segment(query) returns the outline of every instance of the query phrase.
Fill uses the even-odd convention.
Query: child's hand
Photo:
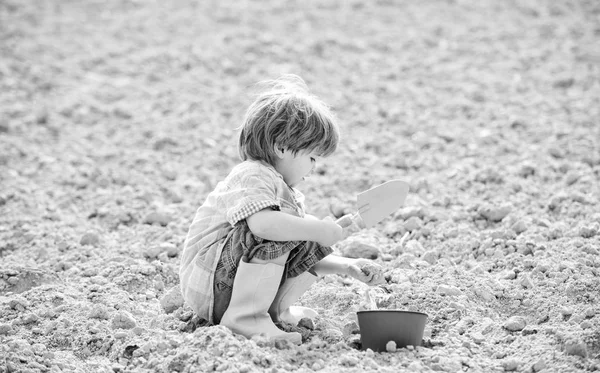
[[[322,220],[323,226],[322,234],[321,239],[317,241],[319,243],[324,246],[331,246],[336,243],[343,239],[343,231],[342,227],[334,222],[332,218],[327,217]]]
[[[361,258],[359,259],[355,259],[353,263],[349,266],[349,275],[356,279],[361,281],[365,283],[370,286],[373,286],[381,284],[385,282],[385,278],[383,268],[382,266],[370,260]]]
[[[336,223],[343,227],[343,239],[347,239],[346,238],[366,227],[359,214],[347,214],[336,220]]]

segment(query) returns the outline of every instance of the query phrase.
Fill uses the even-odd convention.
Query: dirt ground
[[[458,371],[578,372],[600,370],[600,3],[596,1],[492,1],[441,0],[407,1],[280,1],[0,0],[0,372],[273,372]],[[236,134],[254,82],[293,72],[303,77],[313,92],[331,105],[340,119],[344,138],[339,148],[302,187],[310,213],[322,217],[352,211],[356,193],[389,179],[403,179],[412,187],[404,207],[374,228],[359,233],[336,246],[338,254],[373,257],[387,269],[389,283],[371,290],[379,308],[416,310],[429,314],[422,345],[381,353],[361,350],[356,311],[364,305],[367,286],[339,276],[325,276],[299,302],[318,310],[319,318],[298,328],[306,340],[300,347],[245,339],[220,326],[204,326],[177,297],[179,253],[194,212],[210,190],[237,163]]]

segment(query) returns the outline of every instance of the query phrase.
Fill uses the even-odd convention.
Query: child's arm
[[[267,240],[276,241],[314,241],[326,246],[330,246],[340,241],[343,237],[343,228],[331,220],[305,219],[281,212],[268,209],[264,209],[246,218],[248,226],[253,234]]]

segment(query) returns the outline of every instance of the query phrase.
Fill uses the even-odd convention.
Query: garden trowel
[[[409,189],[409,185],[405,182],[398,180],[392,180],[358,194],[357,198],[358,212],[352,216],[347,215],[339,219],[337,223],[343,227],[347,227],[354,221],[360,227],[370,228],[398,209],[404,202],[407,196]],[[363,224],[360,224],[361,219]]]

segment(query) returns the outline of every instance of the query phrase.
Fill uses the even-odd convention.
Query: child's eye
[[[311,162],[314,162],[312,163],[316,162],[316,159],[314,157],[312,157],[310,158]]]

